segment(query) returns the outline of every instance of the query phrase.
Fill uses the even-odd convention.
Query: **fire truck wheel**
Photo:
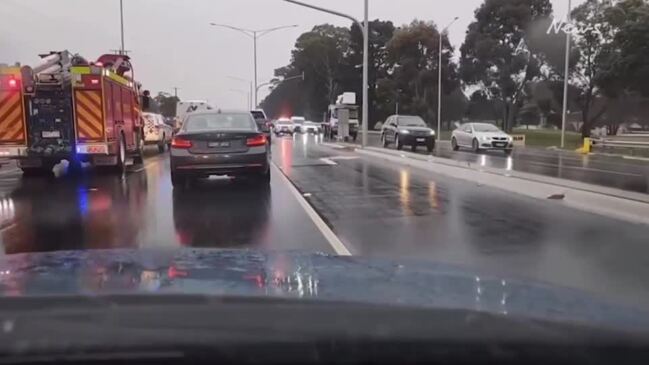
[[[42,168],[21,168],[23,175],[24,178],[39,177],[49,177],[47,176],[53,175],[52,169]]]
[[[137,137],[138,144],[137,149],[136,155],[134,157],[134,164],[138,165],[142,165],[144,162],[144,141],[142,137],[143,135],[141,131],[139,131]]]

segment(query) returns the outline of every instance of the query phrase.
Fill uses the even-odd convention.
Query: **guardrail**
[[[614,148],[636,148],[649,149],[649,136],[615,136],[615,137],[595,139],[592,139],[593,147]]]

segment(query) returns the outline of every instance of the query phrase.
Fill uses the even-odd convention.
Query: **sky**
[[[349,20],[277,0],[124,0],[125,48],[130,50],[136,79],[155,94],[159,91],[173,93],[176,86],[181,99],[207,99],[215,106],[225,108],[246,108],[250,82],[237,79],[253,80],[253,41],[245,35],[229,29],[210,26],[211,22],[225,24],[248,29],[265,29],[288,25],[297,25],[297,27],[276,31],[258,39],[258,83],[262,84],[273,77],[275,69],[288,64],[296,38],[317,24],[330,23],[340,26],[350,26]],[[120,48],[120,23],[119,0],[0,0],[0,63],[35,65],[39,59],[38,54],[66,49],[93,61],[102,54]],[[432,21],[443,27],[455,18],[460,18],[449,30],[451,42],[457,49],[462,44],[467,28],[482,0],[370,0],[369,19],[392,20],[397,26],[409,23],[414,19]],[[306,2],[363,18],[363,0],[302,0]],[[563,19],[567,11],[568,0],[552,0],[555,12]],[[269,92],[265,88],[260,91],[259,102]],[[573,0],[573,6],[584,1]]]

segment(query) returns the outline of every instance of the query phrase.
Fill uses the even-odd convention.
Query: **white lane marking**
[[[326,164],[329,165],[337,165],[337,163],[328,158],[320,158],[320,162],[321,161]]]
[[[156,160],[149,162],[145,164],[139,169],[133,171],[134,173],[138,173],[143,171],[147,169],[151,166],[164,160],[162,159],[156,159]]]
[[[355,160],[360,158],[357,156],[335,156],[333,157],[328,158],[333,161],[342,160]]]
[[[0,233],[10,229],[18,225],[16,224],[18,223],[12,223],[0,229]]]
[[[341,256],[351,256],[351,253],[335,234],[327,225],[318,214],[304,198],[302,195],[274,162],[270,164],[276,171],[275,176],[279,176],[283,181],[313,222],[327,240],[337,254]]]
[[[643,175],[637,174],[620,172],[602,169],[593,168],[577,166],[561,166],[557,164],[538,162],[528,161],[527,164],[534,165],[552,167],[559,169],[568,169],[588,171],[594,172],[598,172],[623,176],[636,177],[643,177]]]

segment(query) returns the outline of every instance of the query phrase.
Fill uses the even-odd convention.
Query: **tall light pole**
[[[455,17],[452,22],[447,25],[439,34],[439,47],[438,54],[439,52],[438,67],[438,99],[437,122],[438,126],[437,131],[437,141],[440,142],[441,140],[441,126],[442,104],[442,66],[443,38],[443,34],[447,32],[450,27],[459,19],[459,17]]]
[[[284,0],[284,1],[334,15],[348,19],[357,24],[363,32],[363,83],[362,88],[363,92],[362,119],[362,146],[364,149],[367,145],[368,137],[368,119],[369,103],[368,99],[369,85],[369,71],[368,67],[369,61],[369,24],[368,19],[369,15],[368,11],[369,7],[369,0],[364,0],[364,23],[362,23],[351,15],[309,4],[295,0]]]
[[[291,25],[281,26],[272,28],[257,30],[253,30],[241,28],[223,24],[211,23],[209,24],[216,27],[221,27],[226,28],[240,32],[253,39],[254,77],[254,85],[256,90],[258,81],[258,76],[257,67],[258,63],[257,58],[257,43],[258,39],[272,32],[277,31],[282,29],[293,28],[297,27],[297,25]],[[258,96],[255,91],[254,99],[255,107],[257,107],[258,103]]]
[[[564,88],[563,101],[562,120],[561,143],[561,148],[565,148],[565,136],[567,117],[568,98],[569,84],[569,69],[571,42],[570,33],[565,31],[566,35],[566,50],[565,57],[564,80]],[[570,23],[571,19],[571,0],[568,0],[568,6],[567,23]]]
[[[124,30],[124,25],[123,6],[123,0],[120,0],[120,11],[121,31],[121,47],[120,54],[123,55],[125,54],[125,49]]]

